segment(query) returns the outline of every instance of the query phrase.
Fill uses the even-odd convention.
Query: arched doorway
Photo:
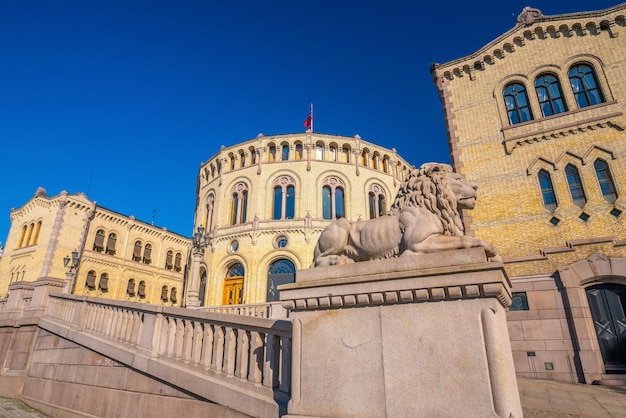
[[[278,285],[289,283],[294,283],[296,269],[294,263],[287,259],[279,259],[270,265],[268,273],[267,298],[268,302],[279,300],[279,292],[277,289]]]
[[[242,304],[243,302],[244,267],[241,263],[237,263],[230,266],[224,280],[224,287],[222,304],[225,305]]]
[[[199,298],[199,305],[201,306],[205,306],[205,298],[207,282],[207,274],[206,270],[203,266],[201,269],[200,277]]]
[[[592,286],[586,289],[587,296],[595,330],[605,366],[606,372],[615,371],[624,372],[626,368],[626,286],[615,284],[607,284],[605,283]]]

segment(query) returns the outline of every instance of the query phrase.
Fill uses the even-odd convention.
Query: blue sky
[[[347,136],[360,135],[363,139],[394,149],[416,166],[427,161],[450,162],[441,104],[428,69],[433,62],[442,63],[470,54],[513,27],[517,16],[527,4],[549,15],[604,9],[619,3],[606,1],[486,1],[482,2],[352,1],[193,1],[3,0],[0,4],[0,160],[2,191],[0,195],[0,243],[5,241],[10,225],[10,209],[22,206],[42,186],[51,195],[82,192],[102,206],[139,219],[170,230],[188,236],[192,234],[196,177],[200,163],[214,155],[221,145],[228,146],[257,136],[301,132],[312,101],[315,112],[314,131]]]

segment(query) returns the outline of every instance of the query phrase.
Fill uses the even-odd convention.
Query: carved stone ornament
[[[474,208],[476,200],[476,186],[455,173],[449,164],[428,163],[412,171],[401,185],[391,209],[387,215],[365,221],[349,221],[344,218],[336,220],[323,230],[316,245],[312,267],[327,266],[396,257],[402,255],[431,253],[446,250],[476,247],[483,247],[490,259],[499,259],[496,250],[490,242],[465,235],[460,210]]]
[[[518,16],[516,20],[518,24],[523,24],[527,26],[531,25],[535,22],[537,18],[543,16],[542,12],[538,9],[533,8],[526,6]]]

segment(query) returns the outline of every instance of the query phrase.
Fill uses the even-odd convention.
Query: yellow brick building
[[[251,304],[277,300],[276,285],[293,281],[295,270],[309,268],[320,232],[335,218],[344,217],[351,220],[368,219],[384,214],[390,206],[400,183],[413,167],[393,150],[386,149],[356,137],[345,137],[308,132],[297,134],[258,137],[220,150],[200,167],[197,183],[197,201],[195,217],[195,230],[201,226],[205,231],[207,247],[196,252],[197,280],[191,280],[191,305]]]
[[[65,191],[56,196],[47,196],[45,190],[40,187],[32,199],[19,208],[11,211],[11,226],[0,262],[0,297],[6,297],[11,285],[28,286],[34,281],[52,278],[66,281],[64,291],[85,295],[172,306],[182,306],[186,269],[191,247],[190,239],[99,206],[82,194],[69,194]]]
[[[474,53],[444,64],[433,64],[431,72],[443,105],[453,163],[457,171],[478,185],[478,204],[472,212],[464,214],[465,230],[496,244],[513,284],[514,302],[508,315],[510,335],[517,372],[524,376],[588,382],[626,380],[626,231],[624,224],[626,204],[626,2],[606,10],[545,17],[538,9],[524,8],[513,28]]]

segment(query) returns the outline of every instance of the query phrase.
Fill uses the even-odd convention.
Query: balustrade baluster
[[[288,393],[290,392],[291,384],[291,338],[284,336],[280,337],[280,356],[281,360],[280,375],[280,382],[279,389],[281,392]]]
[[[169,322],[169,318],[163,315],[161,325],[161,337],[159,342],[158,353],[161,354],[167,354],[167,344],[169,336],[169,329],[170,331]]]
[[[236,361],[235,363],[236,358],[237,330],[231,327],[225,327],[225,342],[224,369],[225,373],[229,376],[234,376]]]
[[[245,330],[238,330],[237,335],[237,347],[236,368],[235,375],[242,379],[246,379],[248,373],[250,354],[250,332]]]
[[[280,341],[278,337],[271,333],[266,334],[265,353],[263,371],[263,385],[267,387],[274,388],[278,386],[279,358],[279,349]]]
[[[205,323],[204,328],[203,345],[201,357],[201,365],[206,369],[210,368],[212,361],[213,348],[214,330],[212,324]]]
[[[203,341],[203,324],[197,321],[193,321],[193,341],[191,345],[191,360],[194,365],[199,365],[201,360]]]
[[[186,328],[184,322],[184,320],[180,318],[175,318],[176,328],[175,351],[175,356],[178,360],[182,357],[184,349],[185,334]]]
[[[195,336],[193,324],[193,321],[189,320],[185,320],[185,328],[183,344],[183,361],[186,363],[190,362],[192,358],[193,341]]]
[[[250,357],[249,366],[248,381],[258,384],[258,383],[262,383],[264,350],[263,349],[263,341],[264,335],[256,331],[252,331],[250,334]]]
[[[167,351],[167,356],[171,357],[175,354],[176,330],[176,322],[174,318],[167,317],[168,327]]]
[[[211,366],[212,369],[218,372],[221,372],[223,364],[224,350],[224,331],[223,327],[215,325],[213,351]]]

